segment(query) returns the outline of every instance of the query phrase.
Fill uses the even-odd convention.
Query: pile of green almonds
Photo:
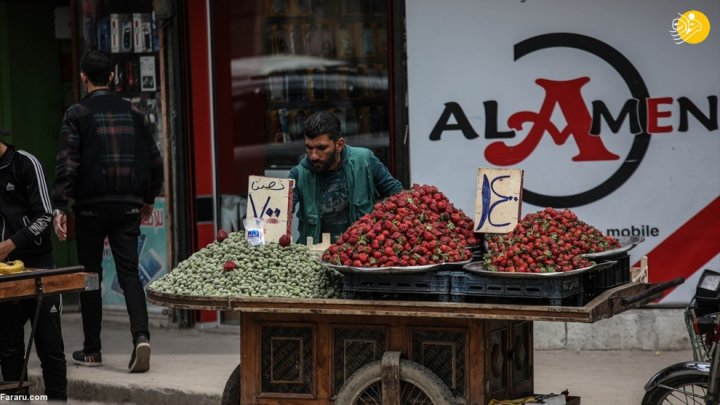
[[[226,240],[213,242],[183,261],[173,270],[150,284],[148,289],[158,292],[194,296],[287,297],[314,298],[333,298],[341,296],[342,282],[342,275],[334,270],[323,265],[318,256],[309,251],[306,246],[297,244],[283,247],[274,242],[259,246],[249,246],[242,231],[229,234]],[[227,270],[225,264],[231,261],[235,264],[235,269]]]

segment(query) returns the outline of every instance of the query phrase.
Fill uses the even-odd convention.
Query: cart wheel
[[[224,405],[236,405],[240,404],[240,365],[238,365],[233,371],[227,381],[224,389],[221,404]]]
[[[400,390],[401,394],[400,405],[456,405],[452,394],[444,382],[433,372],[418,363],[400,359]],[[335,400],[335,404],[349,405],[366,404],[382,404],[382,385],[381,381],[382,371],[382,361],[375,361],[364,366],[351,375],[342,386]]]

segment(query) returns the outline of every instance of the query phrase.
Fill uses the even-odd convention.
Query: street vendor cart
[[[22,271],[11,274],[0,274],[0,301],[9,301],[34,297],[37,303],[32,323],[24,360],[23,372],[19,382],[9,381],[0,382],[0,393],[23,393],[27,394],[30,386],[29,382],[24,381],[27,374],[27,366],[35,335],[40,306],[43,299],[47,295],[94,290],[99,288],[98,274],[84,272],[84,266],[73,266],[53,269],[40,269],[26,268]]]
[[[241,315],[240,340],[241,357],[239,366],[229,378],[222,403],[263,404],[455,404],[485,405],[492,399],[516,398],[533,394],[533,321],[595,322],[644,304],[656,298],[674,283],[652,284],[631,282],[609,289],[582,306],[526,305],[487,303],[367,300],[216,297],[194,297],[148,291],[148,300],[156,304],[181,309],[206,309],[238,311]]]
[[[472,220],[454,207],[436,187],[415,185],[411,189],[386,198],[348,228],[335,242],[313,256],[312,247],[275,243],[257,245],[242,233],[225,234],[178,265],[174,271],[149,286],[148,299],[153,303],[175,308],[235,311],[240,314],[240,364],[229,379],[223,396],[223,404],[448,405],[452,404],[485,405],[491,401],[526,397],[534,394],[533,321],[596,322],[648,302],[676,283],[655,285],[632,281],[629,252],[641,239],[612,240],[578,219],[574,213],[547,208],[540,213],[528,214],[516,227],[479,240]],[[342,274],[342,300],[337,293],[329,268]],[[483,189],[486,202],[492,206],[488,187]],[[497,215],[488,222],[502,224]]]

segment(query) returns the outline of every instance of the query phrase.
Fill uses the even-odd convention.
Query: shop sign
[[[573,209],[579,217],[612,235],[643,235],[647,240],[632,252],[634,260],[649,254],[650,279],[659,280],[681,275],[690,277],[701,267],[720,264],[720,137],[718,133],[718,96],[720,92],[720,45],[709,24],[720,20],[720,6],[715,0],[693,2],[694,10],[684,10],[685,3],[668,0],[654,2],[652,10],[640,3],[577,1],[558,1],[551,5],[528,2],[456,1],[450,7],[423,0],[407,4],[411,182],[436,184],[465,210],[472,206],[467,186],[477,166],[524,169],[523,210],[529,213],[547,206]],[[451,29],[430,31],[431,21],[453,21]],[[674,244],[672,252],[664,245],[670,240]],[[438,165],[426,164],[437,159]],[[687,257],[678,248],[687,250]]]
[[[673,132],[675,128],[669,124],[660,124],[673,118],[673,111],[666,107],[674,102],[674,97],[648,97],[649,92],[640,74],[630,61],[609,45],[593,38],[578,34],[560,33],[541,35],[514,45],[516,61],[528,53],[548,48],[563,47],[583,50],[602,59],[616,70],[634,97],[625,101],[615,117],[604,100],[593,100],[590,109],[581,89],[592,79],[583,77],[566,80],[554,80],[539,78],[535,81],[546,93],[537,111],[519,111],[510,115],[506,121],[511,130],[498,131],[497,100],[484,101],[485,125],[484,139],[493,140],[484,149],[485,158],[489,163],[503,167],[520,164],[534,152],[544,136],[549,136],[556,145],[563,145],[573,141],[579,151],[570,159],[575,162],[610,161],[619,160],[620,156],[608,150],[602,140],[603,124],[613,133],[621,132],[626,122],[629,134],[634,136],[631,149],[616,172],[596,187],[585,192],[566,196],[548,195],[526,189],[525,201],[534,205],[560,208],[580,206],[603,198],[621,186],[633,173],[648,149],[651,135]],[[469,140],[481,137],[472,126],[459,103],[448,101],[428,137],[432,141],[441,141],[443,135],[455,137],[459,133]],[[690,117],[707,131],[718,130],[718,95],[708,95],[706,112],[686,96],[677,98],[678,116],[677,132],[688,132]],[[552,119],[556,111],[562,115],[565,126],[560,128]],[[522,128],[529,128],[524,138],[516,141]],[[513,145],[502,139],[516,140]]]

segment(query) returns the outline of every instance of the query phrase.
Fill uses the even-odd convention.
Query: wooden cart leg
[[[384,353],[382,360],[382,374],[381,378],[382,384],[382,403],[385,405],[400,405],[400,360],[401,352],[397,351],[389,351]]]

